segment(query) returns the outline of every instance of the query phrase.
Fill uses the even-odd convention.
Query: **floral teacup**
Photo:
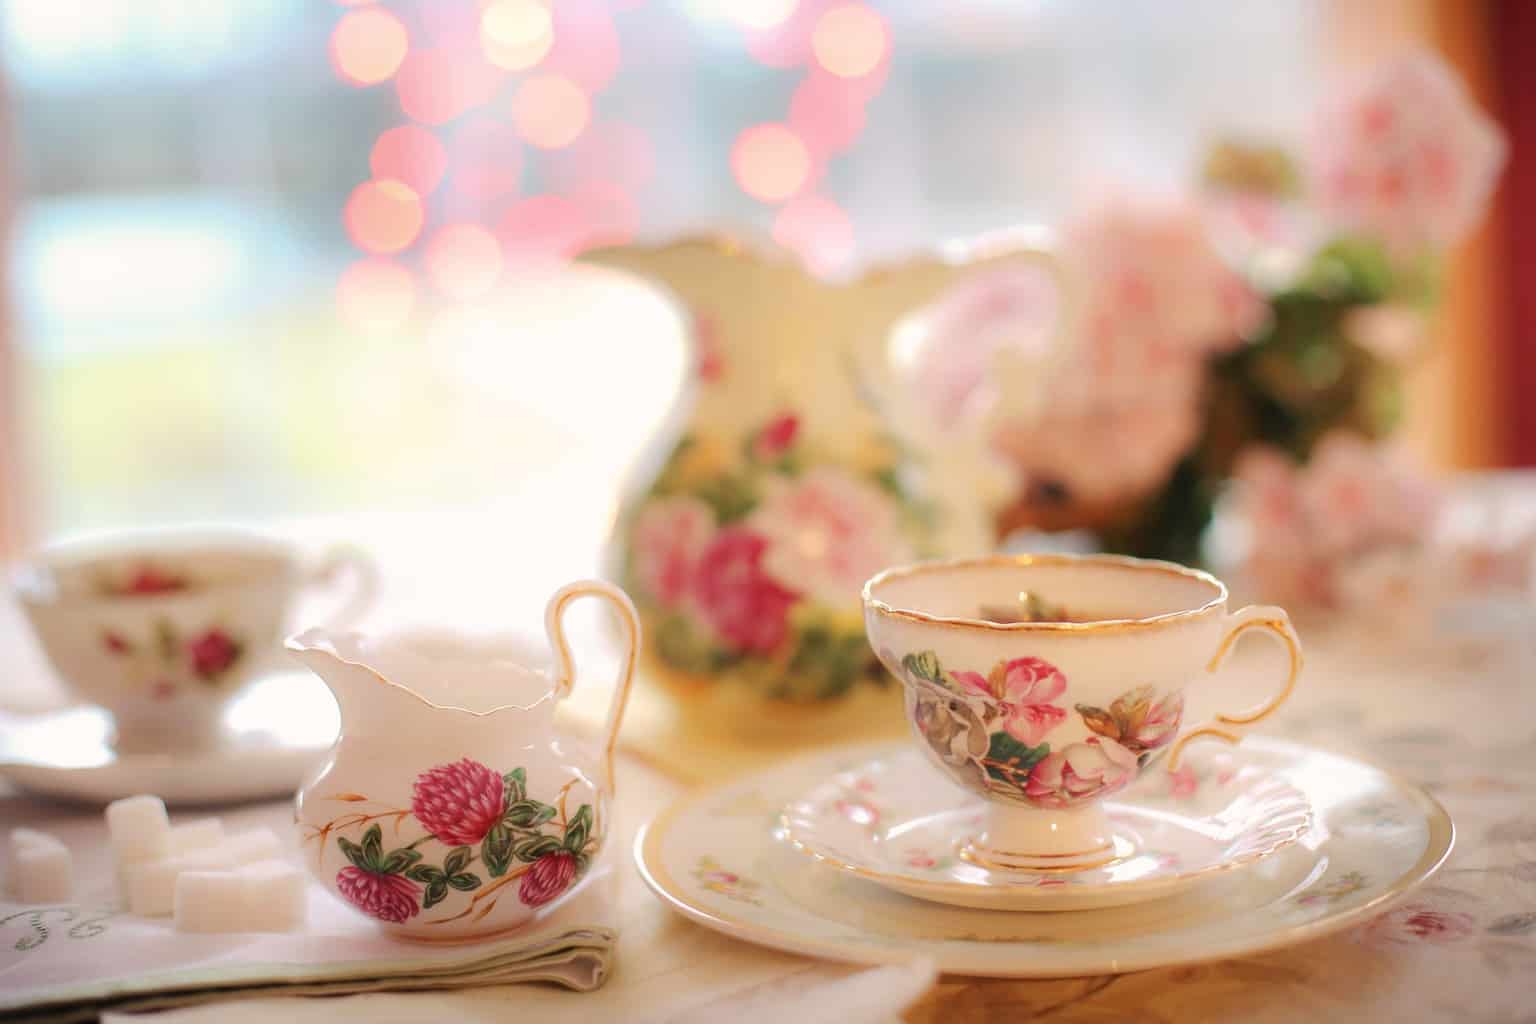
[[[1236,742],[1245,728],[1268,716],[1290,695],[1301,667],[1300,645],[1283,609],[1259,605],[1228,613],[1226,586],[1206,573],[1169,563],[1110,556],[1020,555],[923,564],[887,570],[866,583],[863,593],[868,638],[883,662],[904,683],[909,724],[933,762],[958,783],[990,801],[987,828],[962,846],[961,855],[982,866],[1001,869],[1080,870],[1125,854],[1126,840],[1113,836],[1101,803],[1164,754],[1175,769],[1184,744],[1204,735]],[[1214,672],[1238,637],[1250,629],[1269,629],[1286,644],[1290,666],[1280,691],[1259,707],[1184,729],[1184,690]]]
[[[339,548],[311,566],[285,542],[238,531],[186,531],[170,529],[127,533],[50,547],[15,573],[16,594],[61,682],[78,697],[103,706],[114,716],[116,749],[123,752],[154,752],[205,748],[218,743],[224,707],[245,684],[276,664],[290,611],[305,588],[351,574],[350,590],[335,618],[344,622],[357,618],[371,601],[376,579],[372,563],[356,550]]]

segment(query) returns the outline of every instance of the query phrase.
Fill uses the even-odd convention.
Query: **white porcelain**
[[[349,591],[331,621],[339,627],[353,622],[368,608],[376,588],[376,573],[368,557],[354,549],[339,546],[311,565],[290,543],[240,530],[166,530],[121,533],[48,547],[15,574],[15,592],[45,652],[65,687],[78,697],[108,709],[115,722],[114,746],[126,753],[209,750],[226,741],[218,732],[228,702],[255,678],[275,665],[294,606],[304,591],[350,576]]]
[[[1123,840],[1124,855],[1106,865],[1069,873],[990,869],[962,858],[963,836],[975,835],[984,825],[985,805],[935,773],[918,751],[909,749],[890,756],[874,758],[819,784],[784,808],[782,834],[794,847],[823,862],[899,892],[940,903],[996,910],[1060,911],[1118,906],[1173,895],[1217,873],[1254,864],[1299,839],[1310,825],[1310,805],[1300,790],[1257,764],[1223,770],[1199,781],[1188,770],[1176,777],[1157,772],[1104,806],[1112,831]]]
[[[113,723],[102,708],[82,707],[45,714],[0,714],[0,778],[28,792],[57,799],[100,804],[141,793],[159,794],[167,804],[185,806],[245,801],[290,795],[321,762],[337,734],[338,719],[335,701],[311,675],[292,672],[263,677],[231,700],[220,721],[220,743],[209,749],[171,753],[125,753],[113,747]]]
[[[778,809],[801,792],[872,759],[902,756],[899,747],[858,748],[810,756],[687,798],[646,826],[636,840],[636,862],[647,885],[674,910],[707,927],[745,941],[802,954],[856,963],[885,963],[930,956],[942,972],[1001,977],[1056,977],[1125,972],[1243,956],[1313,939],[1364,921],[1398,901],[1438,870],[1452,847],[1454,829],[1444,809],[1422,789],[1369,764],[1292,744],[1256,739],[1232,750],[1202,747],[1190,751],[1187,764],[1202,781],[1219,771],[1257,768],[1302,790],[1312,808],[1316,825],[1298,841],[1244,870],[1220,872],[1168,898],[1115,908],[1059,914],[1007,913],[947,906],[910,897],[806,857],[778,837]]]
[[[963,838],[961,857],[990,869],[1069,872],[1099,867],[1133,851],[1131,837],[1115,832],[1101,801],[1123,789],[1165,753],[1171,770],[1189,741],[1205,736],[1236,742],[1247,728],[1269,716],[1291,693],[1301,667],[1300,645],[1283,609],[1258,605],[1228,613],[1226,586],[1206,573],[1172,564],[1111,555],[1014,555],[921,564],[880,572],[864,588],[865,622],[870,644],[904,686],[909,725],[933,766],[990,803],[984,828]],[[1234,642],[1250,629],[1270,631],[1284,643],[1290,662],[1274,695],[1262,705],[1191,727],[1183,721],[1185,689],[1210,682]],[[1042,608],[1052,609],[1052,621],[1028,621]]]
[[[546,632],[558,659],[554,674],[534,666],[541,656],[498,642],[439,632],[373,637],[312,630],[289,640],[289,649],[329,685],[340,707],[342,731],[325,766],[299,790],[295,811],[306,859],[315,876],[340,897],[396,934],[417,939],[457,939],[487,936],[533,921],[538,909],[567,895],[586,872],[607,834],[613,790],[613,753],[639,647],[638,615],[624,591],[600,581],[582,581],[556,591],[546,608]],[[620,671],[601,745],[592,753],[566,742],[553,728],[554,707],[573,687],[575,668],[561,621],[570,602],[588,596],[604,599],[617,612],[626,638]]]

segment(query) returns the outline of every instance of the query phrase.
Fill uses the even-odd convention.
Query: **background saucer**
[[[138,793],[158,794],[169,804],[183,805],[231,802],[274,797],[295,791],[306,775],[316,767],[338,734],[339,718],[334,699],[318,680],[306,673],[285,673],[260,680],[229,704],[224,721],[228,741],[218,749],[188,754],[118,754],[110,745],[111,717],[100,708],[84,707],[37,715],[0,714],[0,777],[29,792],[74,801],[102,803]]]
[[[781,805],[829,776],[900,748],[864,748],[799,760],[684,801],[649,823],[635,842],[638,867],[647,884],[675,910],[709,928],[761,945],[842,961],[883,964],[928,955],[944,972],[1001,977],[1056,977],[1125,972],[1246,955],[1323,936],[1375,915],[1424,882],[1440,867],[1452,847],[1454,831],[1445,810],[1423,790],[1385,771],[1351,759],[1288,743],[1251,740],[1233,752],[1238,763],[1262,766],[1304,791],[1314,810],[1314,826],[1302,839],[1244,871],[1224,872],[1183,894],[1126,907],[1048,914],[963,909],[912,899],[806,857],[772,838]],[[1206,746],[1192,749],[1187,760],[1194,764],[1224,751]]]

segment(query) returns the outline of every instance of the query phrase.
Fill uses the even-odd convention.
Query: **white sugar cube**
[[[68,848],[55,840],[52,844],[38,843],[22,845],[19,849],[13,848],[11,860],[11,887],[17,899],[24,903],[63,903],[72,901],[74,888],[72,858]]]
[[[122,799],[108,805],[105,814],[114,856],[120,865],[134,864],[161,859],[170,854],[170,827],[164,803],[158,796],[141,795]]]
[[[184,872],[228,870],[232,865],[221,846],[189,853],[175,858],[127,866],[123,872],[128,906],[132,913],[142,916],[163,916],[173,912],[177,876]]]
[[[212,871],[190,870],[180,873],[175,882],[173,906],[175,926],[179,931],[208,933],[246,931],[245,922],[247,916],[246,881],[235,871]]]
[[[284,852],[282,843],[275,833],[267,828],[258,828],[230,836],[221,844],[150,863],[131,865],[125,869],[124,878],[128,905],[133,913],[142,916],[161,916],[170,914],[174,911],[177,877],[187,871],[214,872],[229,872],[242,865],[280,858]]]
[[[171,827],[169,839],[170,855],[174,857],[190,852],[217,846],[223,843],[226,837],[221,819],[209,817]]]
[[[245,885],[245,931],[282,932],[294,930],[302,926],[307,916],[307,884],[305,872],[287,860],[267,860],[243,866],[237,871]]]

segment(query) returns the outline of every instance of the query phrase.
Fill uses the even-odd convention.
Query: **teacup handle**
[[[573,656],[562,626],[562,619],[568,604],[587,596],[602,598],[614,607],[623,625],[625,636],[625,648],[603,735],[603,780],[605,792],[614,793],[613,756],[624,711],[627,704],[639,651],[640,637],[639,619],[634,604],[625,592],[612,584],[598,580],[582,580],[564,586],[552,596],[546,607],[546,631],[558,657],[557,698],[563,698],[571,692],[575,673]]]
[[[1169,771],[1177,770],[1185,746],[1193,740],[1206,737],[1214,737],[1236,744],[1248,727],[1268,717],[1286,701],[1293,691],[1303,665],[1300,642],[1286,612],[1277,606],[1253,605],[1239,610],[1229,617],[1230,626],[1207,668],[1208,673],[1217,671],[1236,642],[1246,632],[1253,629],[1269,630],[1284,643],[1289,655],[1289,665],[1284,683],[1278,692],[1260,705],[1235,715],[1219,714],[1212,720],[1194,728],[1178,739],[1172,748],[1166,764]]]
[[[346,574],[351,577],[350,590],[341,604],[327,620],[326,627],[335,630],[344,630],[355,624],[371,607],[379,589],[379,573],[374,561],[364,550],[353,545],[341,544],[329,549],[319,563],[309,574],[309,582],[313,584],[330,585]]]

